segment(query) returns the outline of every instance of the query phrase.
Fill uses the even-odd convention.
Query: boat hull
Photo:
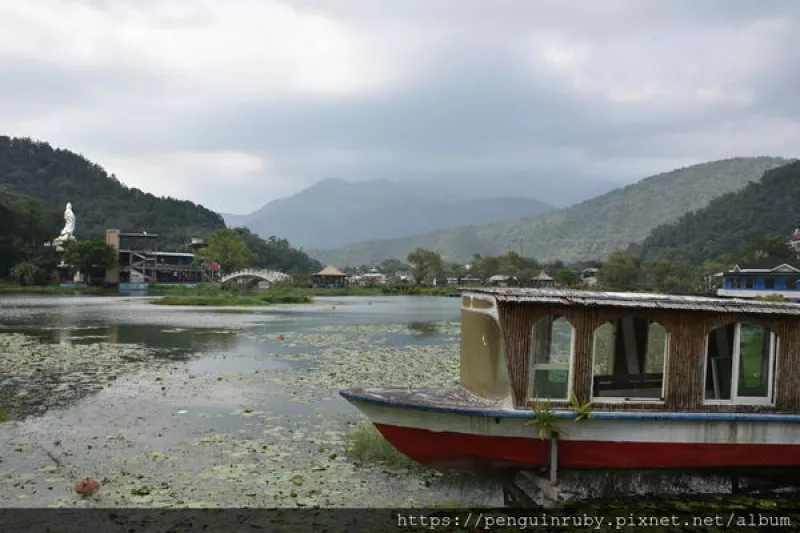
[[[559,431],[558,458],[559,469],[698,469],[800,466],[800,417],[757,415],[689,415],[685,413],[599,412],[591,419],[577,422],[566,416],[556,421],[555,427]],[[505,470],[538,469],[549,463],[549,440],[539,438],[532,413],[511,410],[479,412],[473,409],[435,408],[398,404],[342,394],[367,416],[394,447],[417,462],[444,472],[490,473]]]

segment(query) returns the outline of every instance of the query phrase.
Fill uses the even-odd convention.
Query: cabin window
[[[538,320],[534,325],[531,332],[531,379],[529,393],[530,398],[549,399],[568,399],[570,388],[570,367],[574,334],[572,326],[564,316],[547,316]]]
[[[749,289],[753,288],[754,283],[752,278],[746,278],[745,283],[745,287]]]
[[[668,343],[667,331],[662,325],[644,318],[632,317],[624,317],[614,322],[607,322],[596,329],[593,342],[593,397],[601,399],[628,400],[663,400],[664,380],[664,373]]]
[[[766,289],[774,289],[775,283],[773,278],[766,278],[764,284]]]
[[[772,403],[774,369],[777,338],[771,330],[763,326],[752,324],[731,324],[714,329],[709,336],[705,371],[706,375],[705,400],[715,402],[756,403]]]

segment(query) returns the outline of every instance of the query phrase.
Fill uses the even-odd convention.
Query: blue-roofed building
[[[751,298],[774,295],[781,295],[788,299],[800,299],[800,261],[772,258],[764,258],[749,264],[737,265],[722,274],[722,281],[717,292],[717,296],[744,298]]]

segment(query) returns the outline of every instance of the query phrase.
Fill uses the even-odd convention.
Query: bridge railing
[[[234,279],[251,277],[252,278],[258,278],[273,283],[277,281],[288,280],[292,278],[288,274],[278,271],[273,271],[261,269],[244,269],[239,271],[231,273],[222,277],[220,280],[223,283]]]

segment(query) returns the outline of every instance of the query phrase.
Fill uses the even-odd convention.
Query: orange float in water
[[[76,484],[75,487],[76,492],[84,496],[90,495],[98,490],[102,486],[98,481],[91,477],[87,476],[81,481]]]

